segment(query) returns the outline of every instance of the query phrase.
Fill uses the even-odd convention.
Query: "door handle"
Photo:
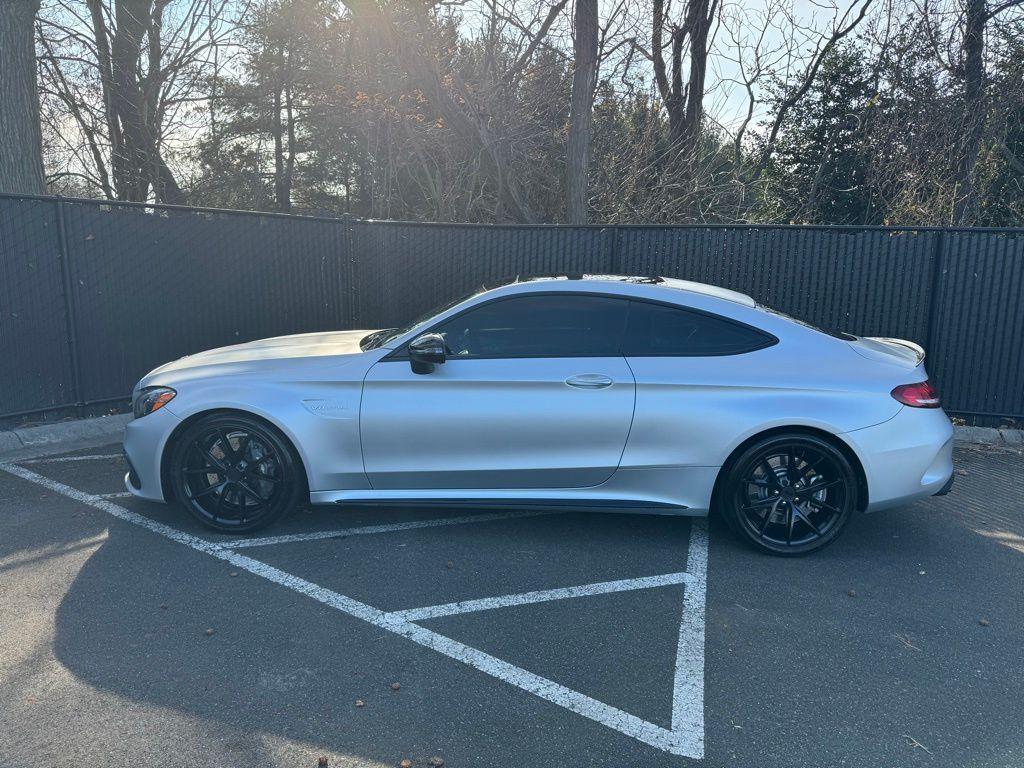
[[[569,386],[586,389],[601,389],[613,385],[613,379],[603,374],[595,374],[591,373],[571,376],[564,382]]]

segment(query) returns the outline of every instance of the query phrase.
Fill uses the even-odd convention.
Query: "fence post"
[[[77,407],[85,406],[81,391],[80,363],[77,340],[76,305],[74,298],[74,284],[67,239],[65,219],[64,201],[59,195],[55,202],[58,231],[58,244],[66,323],[66,328],[72,376],[72,399]]]
[[[927,352],[933,355],[933,360],[936,355],[935,346],[939,316],[937,295],[940,287],[944,259],[945,229],[935,230],[936,234],[932,263],[931,283],[928,296],[928,322],[926,332],[926,342]]]
[[[621,256],[619,250],[619,226],[613,225],[607,229],[611,234],[612,240],[609,255],[609,274],[616,275],[621,274],[622,265],[621,264]]]

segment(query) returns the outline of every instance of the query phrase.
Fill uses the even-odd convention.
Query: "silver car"
[[[615,276],[564,276],[521,279],[475,292],[401,329],[301,334],[204,351],[162,366],[144,377],[133,390],[134,420],[126,427],[127,490],[153,501],[176,500],[203,523],[219,531],[248,532],[267,526],[307,499],[315,504],[388,503],[561,508],[705,516],[713,507],[745,541],[766,552],[791,556],[815,550],[835,539],[855,512],[877,510],[948,491],[952,480],[952,427],[923,368],[924,350],[911,342],[825,332],[763,306],[741,293],[682,280]]]

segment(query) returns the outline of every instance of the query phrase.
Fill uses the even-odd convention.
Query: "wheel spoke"
[[[821,530],[812,522],[807,511],[797,504],[792,505],[794,513],[798,518],[806,524],[820,537],[822,534]]]
[[[221,517],[229,488],[231,484],[228,480],[223,485],[223,489],[219,495],[214,513],[214,519]]]
[[[245,460],[245,454],[251,441],[251,435],[247,432],[239,436],[239,444],[236,455],[239,460]]]
[[[218,432],[225,456],[229,463],[235,463],[237,460],[237,455],[234,448],[232,446],[226,429],[222,428],[218,430]]]
[[[249,496],[260,506],[261,506],[267,501],[243,481],[238,481],[235,486],[243,493]]]
[[[198,453],[201,459],[211,468],[215,470],[218,474],[222,474],[227,471],[227,467],[223,462],[218,459],[197,440],[193,443],[193,447]]]
[[[808,503],[813,504],[821,509],[825,509],[830,511],[835,514],[839,514],[842,512],[837,508],[824,502],[813,499],[807,499]]]
[[[759,535],[763,536],[764,535],[771,520],[772,516],[776,510],[776,507],[773,507],[767,511],[763,520],[759,528]]]
[[[749,503],[741,508],[744,511],[762,507],[762,506],[775,504],[779,499],[776,497],[769,497],[771,498],[760,499]]]
[[[794,514],[794,505],[790,503],[786,505],[786,525],[787,529],[786,538],[786,544],[792,544],[792,537],[795,519]]]
[[[761,459],[760,464],[765,471],[767,479],[770,485],[776,488],[781,488],[781,484],[779,482],[774,470],[766,459]]]
[[[227,481],[222,481],[219,483],[210,485],[192,494],[192,499],[198,499],[208,495],[213,492],[218,491],[223,494]]]
[[[806,487],[802,487],[799,489],[801,494],[813,494],[827,488],[835,486],[843,482],[837,478],[836,480],[822,482],[812,485]]]

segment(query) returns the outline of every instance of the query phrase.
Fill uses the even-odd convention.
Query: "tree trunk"
[[[145,98],[138,78],[142,39],[153,19],[152,14],[153,0],[117,0],[115,17],[117,26],[112,45],[113,88],[113,102],[123,130],[126,148],[138,176],[130,186],[129,198],[137,200],[145,200],[151,184],[157,202],[185,204],[186,198],[159,152],[154,134],[147,121]]]
[[[567,145],[567,170],[568,216],[570,224],[586,224],[588,217],[588,174],[592,128],[593,103],[598,61],[598,0],[576,0],[575,15],[574,67],[571,98],[569,131]]]
[[[15,2],[4,0],[0,5],[0,191],[30,194],[42,194],[45,190],[42,156],[42,149],[33,25],[40,0],[19,0]]]
[[[967,0],[963,45],[964,53],[963,95],[964,103],[964,132],[960,156],[958,160],[956,194],[953,212],[953,224],[963,226],[975,223],[977,216],[977,194],[974,177],[976,164],[984,131],[986,107],[985,103],[984,36],[987,14],[985,0]]]
[[[87,0],[91,19],[104,106],[104,113],[110,149],[114,195],[115,199],[127,199],[128,190],[127,185],[130,174],[130,161],[125,151],[122,133],[114,103],[111,55],[107,29],[101,0]]]
[[[703,104],[709,46],[709,35],[717,10],[718,0],[702,0],[693,4],[693,21],[690,27],[690,55],[688,84],[685,92],[687,95],[681,135],[683,151],[687,152],[690,157],[695,157],[703,120]]]

